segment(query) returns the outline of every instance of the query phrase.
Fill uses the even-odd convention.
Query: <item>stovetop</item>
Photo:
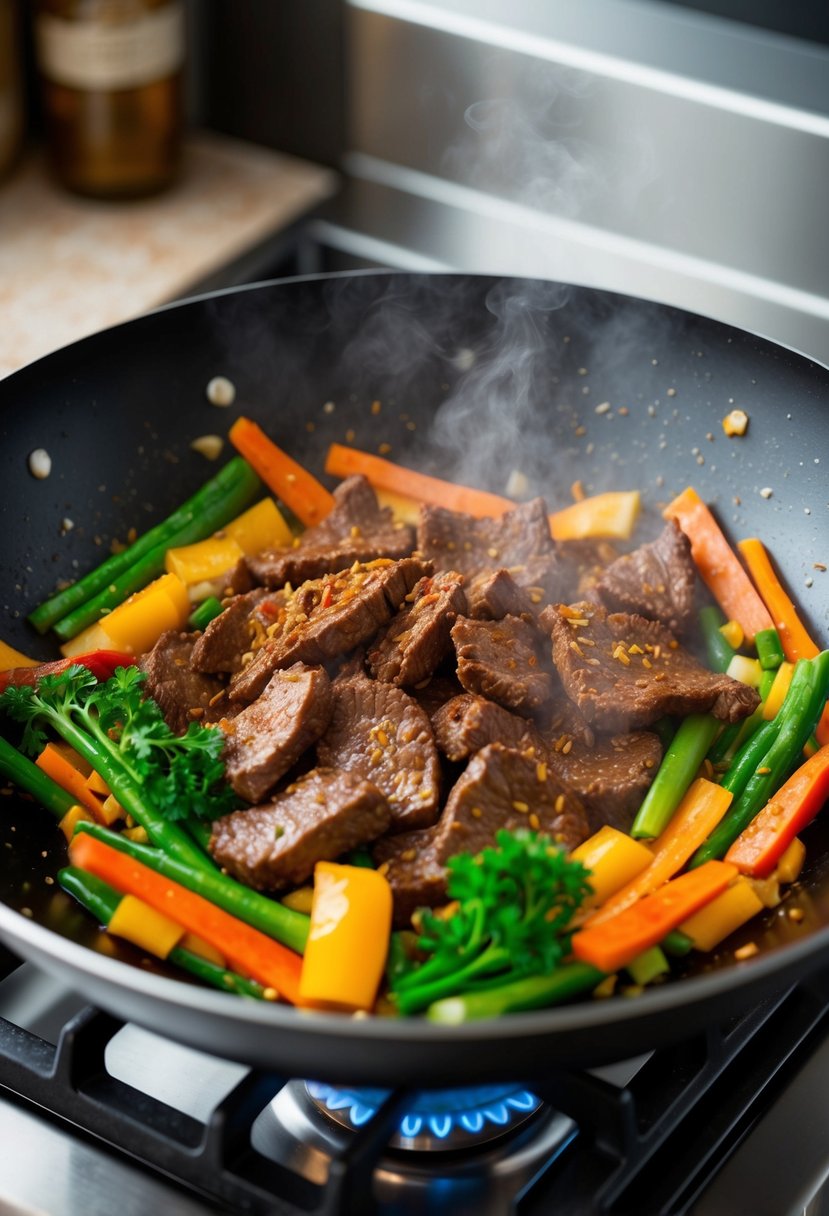
[[[56,981],[8,956],[0,999],[0,1212],[73,1216],[144,1216],[155,1207],[178,1216],[218,1212],[334,1216],[377,1213],[477,1216],[686,1213],[690,1216],[819,1216],[824,1210],[823,1185],[829,1168],[829,975],[769,998],[729,1025],[667,1051],[592,1072],[562,1072],[549,1081],[434,1095],[345,1089],[280,1076],[205,1055],[92,1009]]]

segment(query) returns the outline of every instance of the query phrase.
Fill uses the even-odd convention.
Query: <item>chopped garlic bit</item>
[[[41,480],[46,478],[51,474],[52,462],[49,454],[44,448],[39,448],[32,451],[28,458],[28,465],[30,473],[36,478]]]
[[[64,517],[61,523],[61,534],[63,535],[69,532],[75,527],[74,521],[67,517]]]
[[[761,488],[759,492],[761,497],[765,499],[770,499],[773,495],[773,489],[769,487]]]
[[[729,437],[736,436],[741,436],[745,434],[749,421],[749,416],[743,409],[735,409],[730,411],[722,421],[723,432]]]
[[[217,435],[203,435],[193,440],[190,445],[191,449],[195,451],[209,460],[216,460],[222,451],[224,444],[223,439]]]
[[[216,376],[207,383],[206,394],[211,404],[221,407],[228,407],[234,402],[236,395],[236,388],[232,381],[223,376]]]

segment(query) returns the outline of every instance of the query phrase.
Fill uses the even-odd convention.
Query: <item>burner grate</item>
[[[446,1119],[468,1135],[499,1128],[514,1115],[525,1121],[483,1146],[436,1153],[392,1151],[394,1175],[405,1185],[407,1167],[450,1180],[497,1168],[508,1153],[541,1138],[557,1110],[577,1121],[537,1165],[521,1196],[521,1214],[547,1213],[552,1202],[560,1213],[643,1211],[674,1214],[684,1212],[775,1096],[782,1079],[825,1033],[829,980],[825,975],[760,1004],[726,1027],[651,1057],[626,1086],[616,1086],[589,1072],[562,1071],[532,1079],[532,1091],[521,1086],[422,1094],[400,1090],[352,1091],[308,1083],[309,1092],[349,1113],[351,1125],[329,1140],[325,1179],[315,1181],[254,1147],[253,1126],[277,1095],[298,1084],[274,1073],[253,1069],[202,1121],[177,1110],[108,1074],[105,1064],[106,1047],[124,1023],[98,1010],[87,1008],[65,1021],[56,1046],[0,1017],[0,1087],[7,1095],[47,1113],[71,1134],[94,1138],[197,1194],[234,1211],[273,1216],[342,1216],[391,1210],[381,1189],[372,1190],[393,1149],[431,1147],[424,1140],[447,1141]],[[441,1199],[430,1191],[427,1206],[431,1216],[467,1214],[459,1193],[448,1184]],[[0,950],[0,969],[10,974],[18,961]],[[517,1210],[514,1195],[503,1205],[503,1213]]]

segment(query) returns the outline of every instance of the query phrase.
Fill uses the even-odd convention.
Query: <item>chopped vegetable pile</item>
[[[801,836],[829,797],[829,655],[812,640],[760,540],[748,537],[733,550],[710,509],[689,486],[667,506],[662,536],[636,548],[632,540],[641,505],[638,491],[618,491],[550,509],[541,499],[525,504],[427,476],[341,444],[331,444],[325,471],[342,482],[330,491],[243,416],[228,431],[238,454],[174,514],[30,613],[33,628],[54,634],[64,657],[42,665],[0,641],[0,775],[55,815],[69,852],[57,881],[106,932],[233,996],[350,1013],[415,1016],[450,1025],[619,991],[637,993],[682,971],[686,957],[727,948],[747,959],[757,944],[730,936],[785,898],[798,877],[807,851]],[[296,535],[274,499],[306,528]]]

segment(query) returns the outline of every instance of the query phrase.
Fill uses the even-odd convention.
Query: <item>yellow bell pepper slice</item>
[[[107,927],[110,933],[128,940],[140,948],[160,958],[166,958],[172,949],[179,943],[185,932],[183,927],[131,894],[126,894],[121,900]]]
[[[729,935],[763,909],[763,902],[746,879],[738,878],[730,887],[679,926],[680,931],[692,939],[696,949],[703,951],[711,951]]]
[[[589,881],[593,892],[583,903],[586,908],[602,903],[636,877],[653,861],[653,854],[647,846],[609,825],[605,825],[571,852],[571,858],[580,862],[591,871]]]
[[[301,971],[299,994],[301,1003],[348,1011],[370,1010],[374,1003],[386,961],[392,921],[392,894],[387,880],[375,870],[323,861],[316,864],[314,875],[314,893],[309,934]]]
[[[264,498],[223,527],[222,532],[235,541],[245,555],[254,555],[271,548],[280,547],[291,547],[295,536],[272,498]]]
[[[31,666],[37,666],[39,661],[31,658],[0,639],[0,671],[7,671],[18,667]]]
[[[762,708],[762,715],[765,720],[770,720],[775,717],[787,694],[790,686],[794,670],[794,664],[783,660],[777,669],[774,680]]]
[[[117,649],[133,654],[142,654],[151,649],[162,633],[170,629],[180,629],[185,626],[190,610],[189,600],[186,587],[176,575],[168,573],[155,580],[146,587],[132,596],[106,616],[101,623]]]
[[[180,947],[223,968],[227,967],[226,956],[209,942],[194,933],[186,932],[179,942]]]
[[[243,552],[237,541],[228,535],[211,537],[193,544],[168,550],[165,559],[165,569],[179,578],[185,585],[189,587],[205,582],[211,582],[228,574],[243,556]]]
[[[549,519],[552,536],[556,540],[572,540],[592,538],[627,539],[631,537],[641,507],[641,496],[639,491],[617,491],[586,498],[550,515]]]
[[[772,875],[778,882],[787,883],[792,883],[797,880],[805,860],[806,854],[806,847],[799,838],[795,837],[788,846],[778,862]]]
[[[305,886],[289,892],[281,898],[281,903],[286,907],[292,910],[300,912],[306,915],[310,915],[312,908],[314,891],[311,886]]]
[[[71,842],[77,826],[78,822],[94,822],[93,817],[87,809],[77,804],[69,808],[60,820],[59,826],[65,837],[67,842]]]
[[[89,626],[67,642],[61,645],[60,652],[65,657],[70,658],[101,649],[116,649],[113,639],[107,631],[102,622],[98,622]]]

